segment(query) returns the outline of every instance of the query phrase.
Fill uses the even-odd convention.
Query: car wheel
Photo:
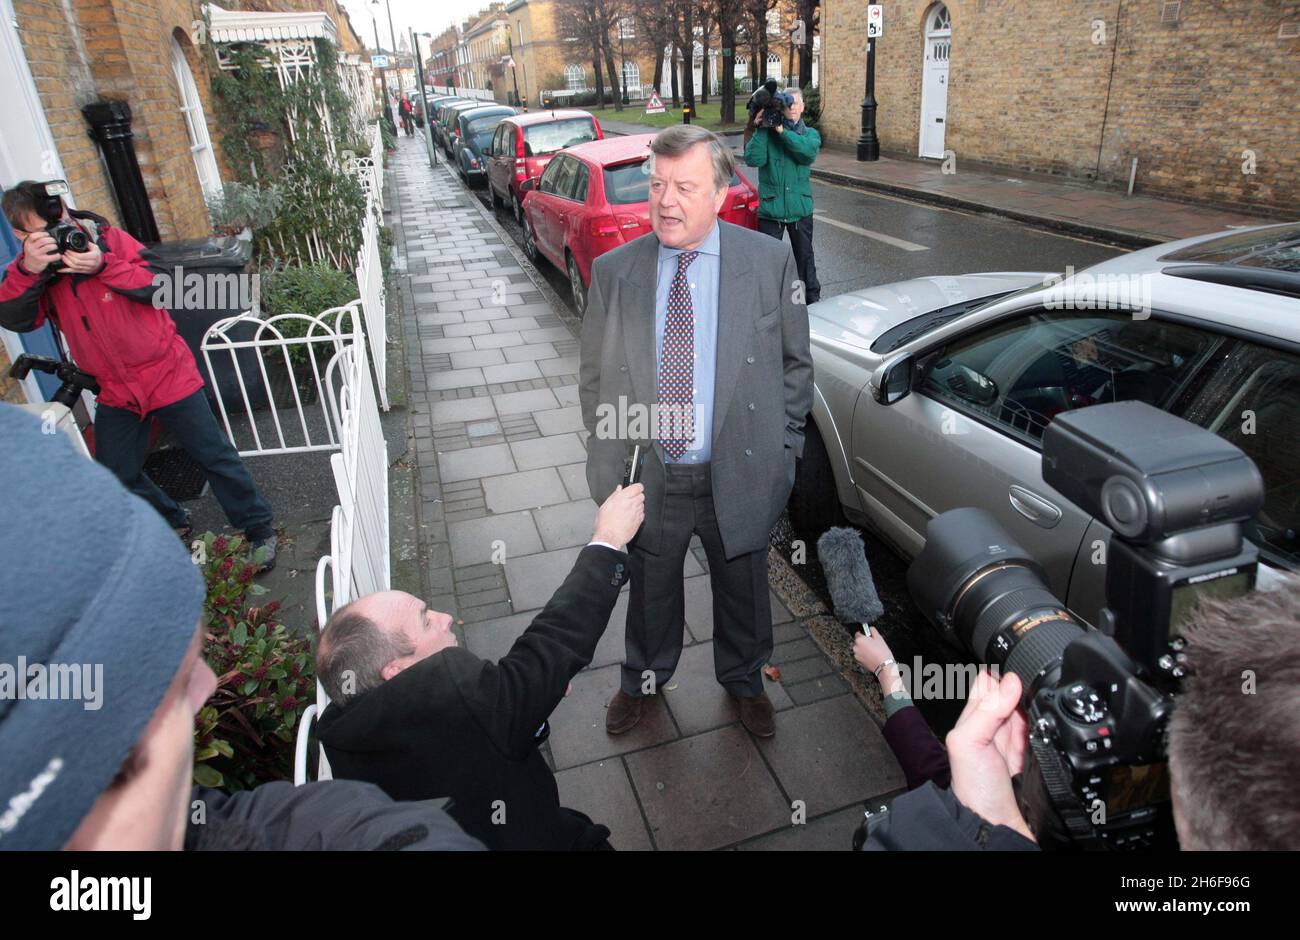
[[[522,227],[526,227],[524,215],[521,203],[517,194],[512,193],[511,197],[513,214],[517,223]]]
[[[586,291],[576,260],[572,254],[567,255],[567,271],[572,293],[576,313],[581,317],[585,312],[587,298]]]
[[[524,251],[529,260],[535,264],[540,264],[541,256],[538,248],[534,239],[531,225],[525,220],[522,224],[524,235]]]
[[[828,453],[820,432],[810,418],[805,425],[805,438],[803,454],[797,465],[795,481],[788,504],[791,523],[797,532],[819,535],[827,529],[843,524],[845,520]]]

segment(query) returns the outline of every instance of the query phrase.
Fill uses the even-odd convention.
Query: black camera
[[[64,205],[61,198],[70,191],[65,180],[52,180],[38,185],[42,187],[45,199],[37,204],[36,212],[47,224],[45,230],[54,239],[58,253],[74,252],[81,253],[89,250],[89,236],[77,226],[63,220]]]
[[[100,389],[95,377],[81,370],[69,362],[23,353],[15,360],[9,371],[9,377],[21,381],[33,370],[56,376],[62,383],[50,399],[72,409],[84,389],[98,395]]]
[[[929,523],[926,545],[908,570],[908,588],[923,614],[982,661],[1020,676],[1030,732],[1026,766],[1018,788],[1019,804],[1043,848],[1124,848],[1173,847],[1174,841],[1164,736],[1184,669],[1180,628],[1202,597],[1237,597],[1254,589],[1258,553],[1244,538],[1244,524],[1262,508],[1264,488],[1258,469],[1242,451],[1213,433],[1139,401],[1099,405],[1058,415],[1045,431],[1042,444],[1043,480],[1085,511],[1104,520],[1114,533],[1106,552],[1106,606],[1094,628],[1075,616],[1048,590],[1042,569],[988,513],[970,507],[943,513]]]
[[[793,105],[793,96],[786,92],[777,90],[777,81],[768,79],[752,96],[749,103],[750,122],[761,112],[762,117],[759,127],[773,129],[781,125],[785,118],[784,109]]]

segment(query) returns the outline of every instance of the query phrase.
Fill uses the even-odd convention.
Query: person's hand
[[[644,519],[644,486],[640,483],[635,483],[630,486],[620,486],[607,498],[598,511],[592,539],[622,548],[636,535]]]
[[[753,123],[756,127],[760,126],[762,121],[763,116],[763,112],[760,108],[760,110],[756,112]]]
[[[60,255],[53,237],[46,232],[40,231],[28,235],[24,241],[23,257],[20,265],[28,274],[39,275],[52,264],[60,260]]]
[[[951,771],[951,791],[961,803],[990,823],[1009,827],[1030,839],[1036,841],[1017,805],[1012,786],[1012,777],[1023,771],[1028,733],[1027,722],[1019,706],[1022,688],[1019,676],[1009,672],[1003,675],[1000,682],[986,671],[981,670],[961,716],[946,739]]]
[[[853,644],[853,656],[862,667],[877,677],[884,694],[904,690],[901,676],[894,665],[875,673],[882,663],[893,658],[892,651],[879,630],[872,629],[870,637],[860,632],[855,634]]]
[[[774,129],[777,134],[783,134],[785,129],[783,124],[778,124]]]
[[[66,252],[62,256],[64,266],[59,269],[60,273],[68,273],[86,275],[97,273],[102,266],[103,260],[102,253],[94,241],[90,241],[87,250],[83,252]]]

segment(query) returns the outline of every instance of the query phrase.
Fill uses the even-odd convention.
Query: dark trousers
[[[634,543],[629,547],[631,584],[626,629],[626,661],[622,669],[621,689],[629,695],[641,696],[645,670],[654,671],[656,692],[668,682],[676,668],[683,647],[684,609],[683,565],[692,535],[699,535],[707,555],[712,588],[714,665],[717,681],[732,694],[749,698],[763,693],[762,669],[773,649],[766,549],[727,560],[714,513],[709,464],[687,465],[667,464],[660,555],[650,555]]]
[[[758,218],[758,230],[781,241],[784,232],[788,232],[799,275],[805,286],[805,298],[808,305],[820,299],[821,287],[816,270],[813,246],[813,218],[812,214],[789,224],[761,217]]]
[[[232,526],[243,531],[250,540],[257,541],[273,534],[273,514],[269,504],[258,489],[238,453],[219,427],[203,392],[199,390],[187,397],[152,412],[144,418],[128,410],[98,405],[94,424],[97,459],[114,473],[127,489],[148,502],[174,527],[182,527],[187,521],[187,513],[143,472],[152,417],[157,417],[179,443],[203,468],[214,493]]]

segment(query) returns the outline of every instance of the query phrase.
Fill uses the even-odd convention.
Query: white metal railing
[[[494,94],[493,90],[459,87],[434,85],[429,87],[433,88],[434,94],[443,95],[454,95],[477,100],[494,100]]]
[[[387,345],[386,292],[381,256],[379,225],[377,214],[368,200],[361,246],[358,252],[355,268],[360,303],[369,342],[380,405],[387,412],[390,406],[387,390]]]

